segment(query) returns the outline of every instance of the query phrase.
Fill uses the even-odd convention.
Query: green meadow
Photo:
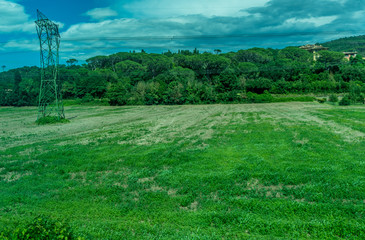
[[[69,123],[45,125],[35,125],[37,108],[0,108],[0,229],[13,229],[26,225],[39,215],[67,221],[76,235],[89,239],[365,239],[365,108],[363,104],[343,107],[316,103],[272,103],[265,104],[174,106],[137,106],[117,107],[95,106],[68,106],[65,110]]]

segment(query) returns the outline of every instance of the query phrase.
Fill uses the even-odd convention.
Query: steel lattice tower
[[[44,14],[37,10],[37,16],[36,27],[40,43],[40,52],[41,74],[41,80],[38,111],[38,119],[49,116],[53,116],[59,119],[65,118],[61,94],[60,92],[61,88],[58,79],[59,50],[60,42],[59,26],[47,18]]]

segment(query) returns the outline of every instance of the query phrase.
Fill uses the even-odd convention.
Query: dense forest
[[[83,102],[102,100],[112,105],[121,105],[190,104],[214,103],[263,102],[272,100],[272,94],[286,94],[293,93],[297,94],[320,93],[345,93],[351,90],[360,93],[365,91],[365,62],[361,56],[346,61],[342,52],[328,51],[321,51],[318,61],[313,61],[313,55],[307,51],[294,47],[288,47],[283,49],[272,49],[254,48],[235,52],[223,53],[218,49],[212,53],[184,50],[180,50],[176,53],[168,52],[160,54],[141,52],[122,52],[106,56],[96,56],[86,60],[87,64],[78,65],[76,59],[69,59],[66,65],[60,65],[59,72],[59,77],[64,99],[77,99]],[[19,106],[36,105],[40,82],[40,69],[36,67],[24,67],[0,72],[0,106]]]

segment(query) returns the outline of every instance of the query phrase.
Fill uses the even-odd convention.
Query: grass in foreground
[[[77,234],[87,238],[112,239],[126,238],[131,239],[169,238],[202,239],[241,238],[355,239],[365,238],[365,167],[365,110],[363,106],[340,107],[310,103],[279,103],[281,104],[238,105],[131,107],[70,107],[66,109],[67,117],[76,117],[67,125],[38,126],[34,124],[34,108],[0,108],[0,225],[12,227],[25,224],[40,214],[55,218],[67,219]]]

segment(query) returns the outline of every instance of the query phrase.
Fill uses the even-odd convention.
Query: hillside
[[[365,35],[361,35],[363,36],[359,36],[343,38],[324,43],[322,45],[331,49],[329,50],[341,52],[348,51],[356,51],[363,56],[365,56]]]

